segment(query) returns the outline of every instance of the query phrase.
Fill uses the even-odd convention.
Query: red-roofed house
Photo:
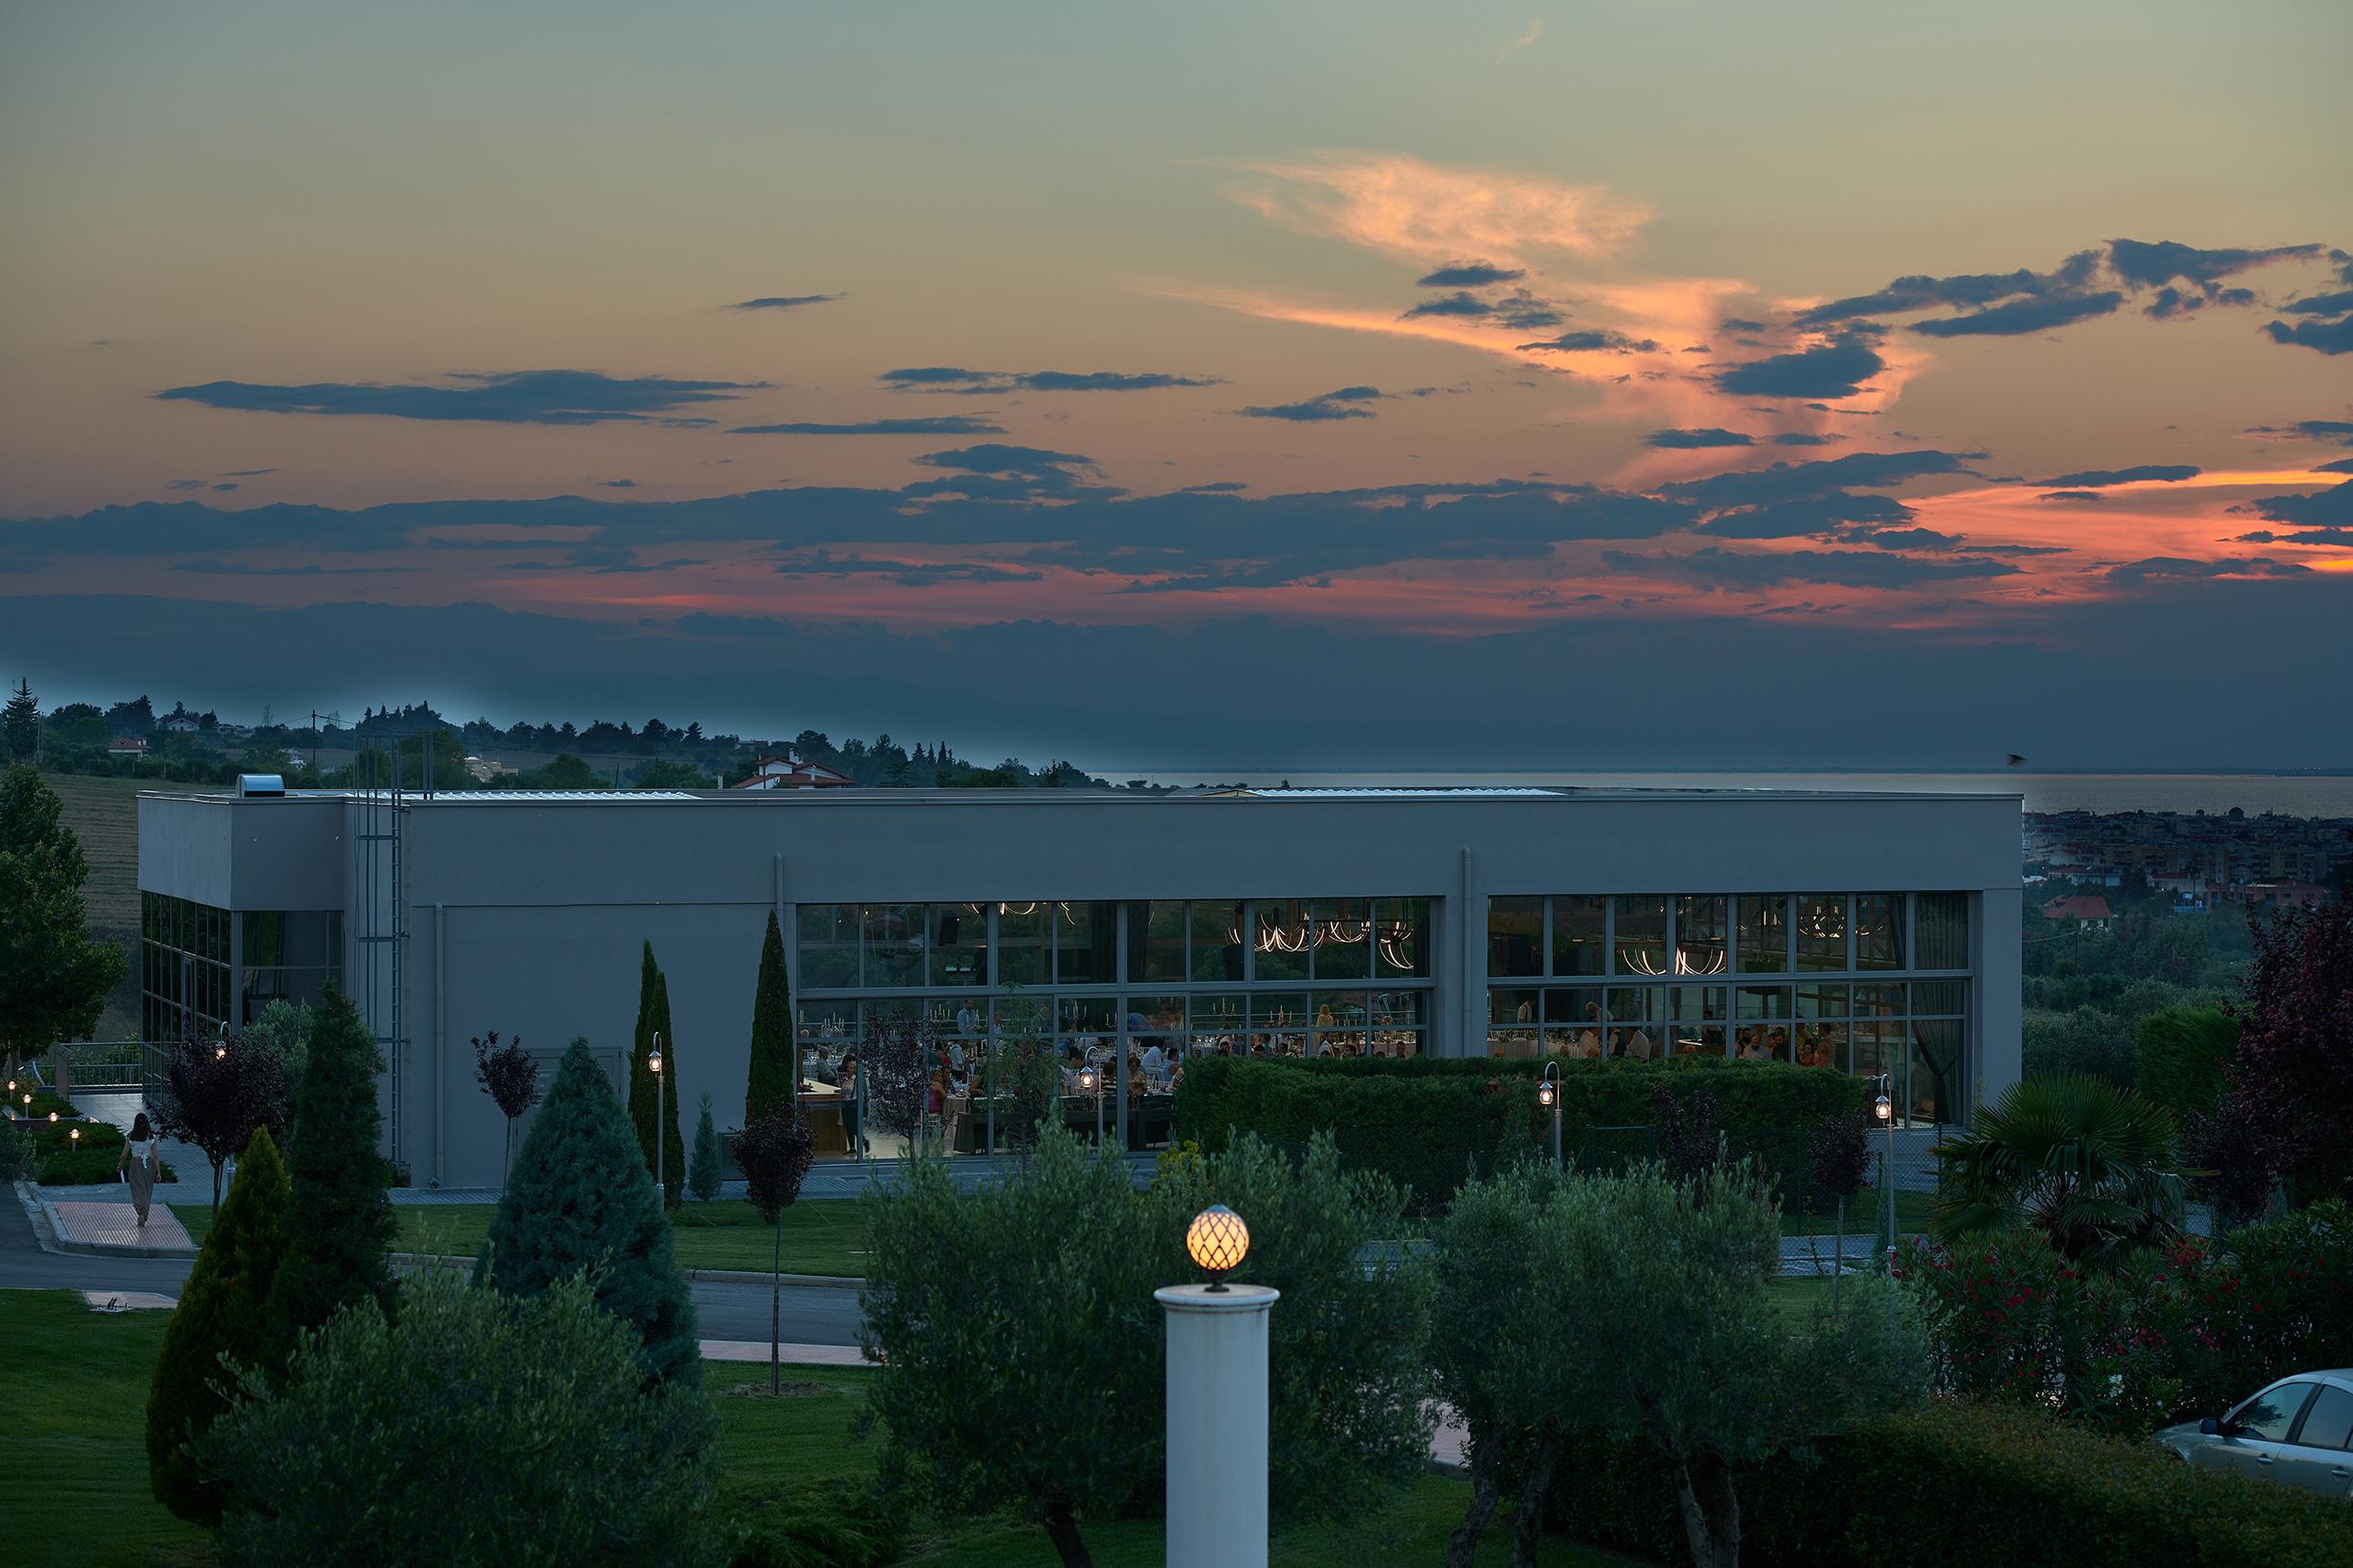
[[[148,744],[143,738],[130,737],[118,737],[109,742],[108,750],[109,756],[139,758],[148,753]]]
[[[762,758],[755,764],[750,777],[731,787],[745,790],[770,790],[780,788],[824,788],[854,785],[855,781],[838,770],[790,756]]]
[[[2042,914],[2046,920],[2056,922],[2071,921],[2096,929],[2104,929],[2114,920],[2114,912],[2105,897],[2095,895],[2077,895],[2051,898],[2042,906]]]

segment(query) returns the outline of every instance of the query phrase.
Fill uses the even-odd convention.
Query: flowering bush
[[[2109,1272],[2071,1266],[2039,1233],[2023,1230],[1959,1242],[1905,1245],[1900,1268],[1920,1289],[1936,1345],[1936,1384],[1946,1392],[2048,1410],[2097,1430],[2135,1435],[2187,1416],[2214,1414],[2268,1382],[2300,1368],[2336,1363],[2353,1338],[2353,1207],[2330,1204],[2232,1233],[2219,1252],[2207,1242],[2189,1239]]]

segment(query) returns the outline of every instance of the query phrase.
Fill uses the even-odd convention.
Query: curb
[[[15,1184],[16,1195],[34,1224],[35,1239],[44,1251],[59,1254],[193,1262],[200,1254],[198,1245],[143,1247],[113,1243],[85,1242],[69,1238],[52,1206],[21,1178]],[[862,1277],[824,1276],[787,1273],[776,1276],[757,1271],[689,1267],[680,1271],[690,1282],[746,1284],[769,1283],[773,1280],[787,1286],[862,1290],[868,1282]],[[472,1270],[476,1261],[472,1257],[395,1252],[387,1254],[388,1263],[405,1269],[435,1267]]]

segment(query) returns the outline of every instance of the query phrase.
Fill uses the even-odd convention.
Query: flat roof
[[[865,786],[758,790],[607,789],[400,791],[402,805],[593,803],[607,804],[729,803],[738,807],[900,804],[960,802],[1040,806],[1079,802],[1361,802],[1536,801],[1888,802],[2023,802],[2022,791],[1781,789],[1767,787],[1510,786],[1266,788],[1215,786],[1157,790],[1034,787],[1014,788]],[[223,789],[209,791],[141,791],[142,797],[203,802],[310,801],[390,802],[391,792],[346,789],[292,789],[281,795],[246,796]]]

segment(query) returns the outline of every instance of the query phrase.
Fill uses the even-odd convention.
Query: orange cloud
[[[1599,258],[1622,249],[1650,218],[1650,209],[1604,189],[1491,170],[1443,168],[1405,155],[1335,152],[1307,162],[1237,166],[1279,184],[1232,188],[1222,194],[1274,220],[1419,265],[1474,258],[1513,266],[1545,252]]]

